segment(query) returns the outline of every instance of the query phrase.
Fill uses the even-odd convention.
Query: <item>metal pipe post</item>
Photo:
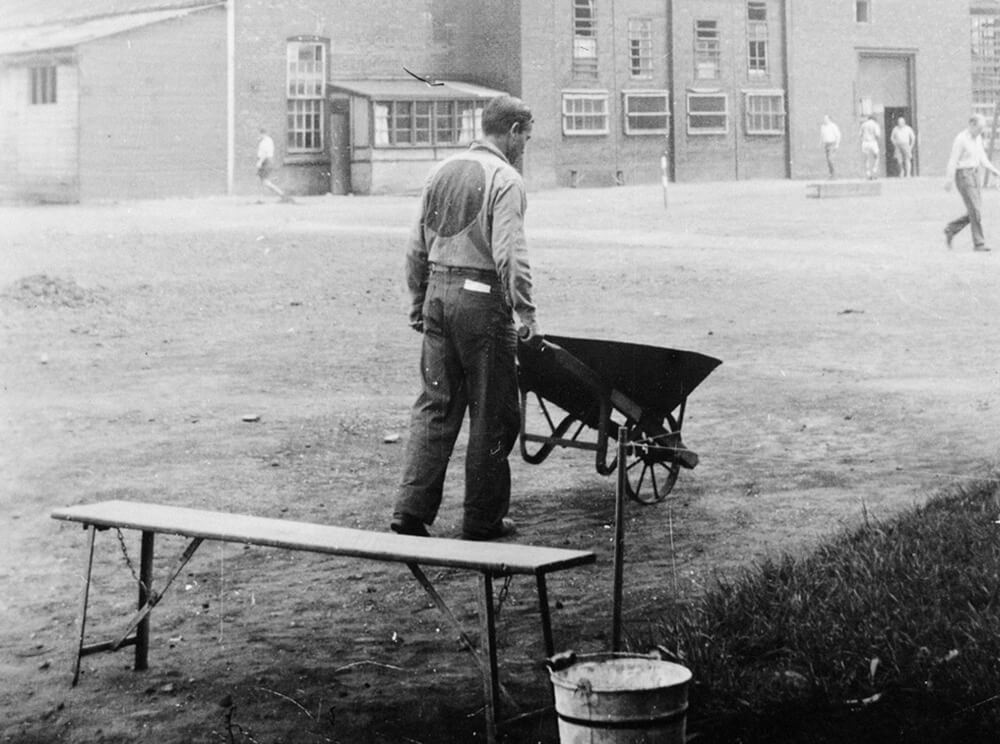
[[[612,643],[612,652],[621,652],[624,542],[624,503],[627,473],[626,466],[627,444],[627,431],[625,427],[620,427],[618,432],[616,498],[615,512],[613,608]]]

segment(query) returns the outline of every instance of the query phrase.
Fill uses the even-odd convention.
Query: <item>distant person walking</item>
[[[966,226],[970,225],[974,251],[989,251],[983,235],[980,182],[980,169],[984,168],[999,177],[996,183],[1000,189],[1000,171],[991,163],[984,150],[982,139],[982,133],[985,127],[985,117],[975,113],[969,120],[968,128],[964,129],[955,137],[947,167],[947,178],[944,189],[950,191],[953,181],[966,207],[966,214],[950,222],[944,229],[947,247],[951,249],[954,236]]]
[[[896,124],[891,133],[890,138],[894,148],[894,156],[899,168],[899,177],[910,177],[912,173],[912,162],[916,139],[914,131],[907,123],[905,118],[901,116],[897,120]]]
[[[865,177],[870,180],[877,178],[880,150],[881,129],[873,115],[869,115],[860,126],[859,136],[861,144],[861,149],[865,164]]]
[[[262,189],[267,189],[279,196],[282,201],[292,201],[276,184],[269,180],[274,168],[275,147],[274,142],[263,126],[259,131],[260,136],[258,141],[256,165],[256,173]]]
[[[824,149],[828,171],[828,177],[831,179],[835,178],[835,155],[840,146],[842,137],[841,132],[837,124],[827,115],[825,115],[820,130],[821,141]]]

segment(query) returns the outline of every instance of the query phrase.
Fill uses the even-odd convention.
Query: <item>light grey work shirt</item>
[[[517,314],[523,324],[536,331],[535,308],[531,298],[532,283],[523,223],[526,206],[526,195],[522,177],[493,143],[476,141],[466,150],[443,161],[430,172],[421,199],[421,216],[409,238],[406,259],[406,279],[412,302],[409,316],[412,326],[420,323],[431,263],[443,266],[467,268],[496,273],[507,303]]]

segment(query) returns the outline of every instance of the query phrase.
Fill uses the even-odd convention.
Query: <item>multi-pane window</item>
[[[720,74],[720,62],[721,58],[720,37],[718,22],[714,20],[695,20],[695,44],[694,55],[696,79],[717,79]]]
[[[573,73],[579,77],[585,77],[596,78],[598,69],[597,60],[597,25],[595,7],[596,0],[573,0]]]
[[[650,79],[653,75],[652,29],[652,20],[647,18],[630,18],[628,22],[628,44],[630,76],[634,79]]]
[[[745,121],[746,133],[750,135],[780,135],[784,133],[785,127],[785,118],[784,95],[783,91],[745,91]]]
[[[751,77],[762,77],[768,74],[768,39],[767,6],[766,2],[752,2],[747,3],[748,63],[748,72]]]
[[[972,14],[972,32],[971,41],[972,63],[972,96],[973,110],[992,119],[995,103],[1000,97],[1000,20],[995,14]]]
[[[54,104],[57,100],[57,66],[39,66],[29,68],[30,103],[34,105],[45,104]]]
[[[726,94],[721,92],[687,92],[687,130],[689,134],[724,134],[728,132],[728,98]]]
[[[600,135],[609,133],[608,93],[602,92],[577,92],[562,94],[562,111],[563,133],[567,135]]]
[[[326,73],[326,47],[323,42],[315,40],[294,40],[287,43],[287,148],[289,152],[322,152],[324,145],[323,128],[325,105]]]
[[[482,135],[481,122],[483,102],[470,100],[446,100],[428,101],[395,100],[391,101],[375,101],[374,106],[374,136],[376,146],[415,146],[419,147],[438,146],[458,146],[467,144]]]
[[[871,23],[872,0],[855,0],[855,19],[857,23]]]
[[[625,91],[624,97],[625,131],[626,135],[660,135],[669,133],[669,99],[667,91]]]

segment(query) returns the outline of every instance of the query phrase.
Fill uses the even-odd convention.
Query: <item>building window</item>
[[[403,147],[458,146],[465,145],[482,136],[481,123],[483,102],[470,100],[406,101],[374,101],[374,142],[376,146],[389,147]]]
[[[325,94],[326,90],[326,47],[324,42],[313,40],[294,40],[287,43],[287,149],[289,153],[321,152],[324,147]]]
[[[563,133],[570,136],[581,135],[603,135],[609,133],[608,96],[607,92],[567,92],[562,94],[562,111]]]
[[[748,72],[750,77],[765,77],[768,72],[768,38],[767,7],[766,2],[748,2],[747,6],[748,22],[747,30],[748,36]]]
[[[856,23],[871,23],[872,0],[856,0],[855,6]]]
[[[30,104],[34,105],[47,104],[53,104],[57,102],[57,66],[52,66],[29,67]]]
[[[651,79],[653,75],[652,30],[652,20],[645,18],[631,18],[628,23],[629,64],[630,76],[634,79]]]
[[[624,92],[625,135],[664,135],[669,133],[669,99],[667,91],[628,91]]]
[[[745,91],[745,126],[747,135],[783,135],[785,130],[785,119],[784,96],[783,91]]]
[[[972,34],[971,41],[972,63],[972,96],[973,110],[992,120],[996,103],[1000,98],[1000,19],[992,13],[972,15]]]
[[[687,92],[687,130],[688,134],[700,135],[705,134],[724,134],[728,132],[728,98],[726,94],[721,92]]]
[[[720,74],[720,63],[721,55],[718,22],[713,20],[696,20],[695,25],[695,78],[700,80],[707,79],[718,79]]]
[[[597,28],[595,6],[595,0],[573,0],[573,74],[580,77],[596,78],[598,73],[597,50]]]

